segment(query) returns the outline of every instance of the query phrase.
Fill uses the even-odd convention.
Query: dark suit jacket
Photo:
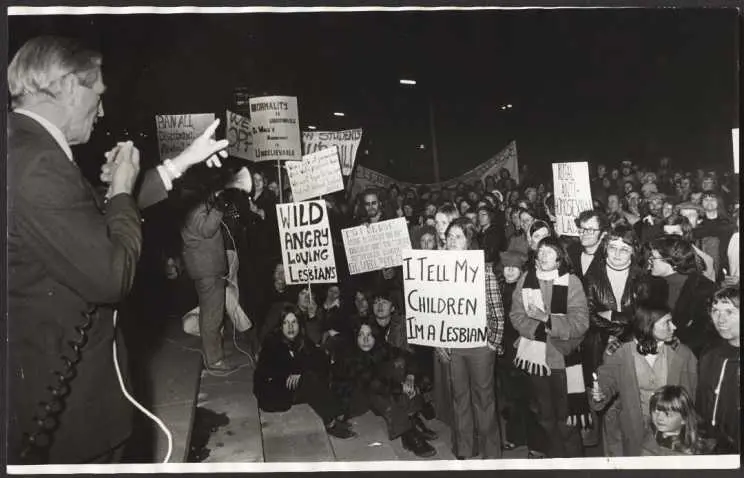
[[[113,366],[111,345],[114,334],[112,307],[126,296],[132,284],[142,242],[138,209],[132,196],[121,194],[111,199],[104,213],[101,209],[103,202],[50,134],[36,120],[12,112],[8,118],[8,154],[9,214],[8,218],[9,376],[9,463],[17,463],[22,433],[36,430],[32,418],[36,404],[49,398],[46,386],[56,384],[52,371],[64,371],[61,355],[74,356],[68,342],[80,338],[74,327],[84,323],[83,313],[91,303],[99,306],[74,379],[70,383],[70,389],[50,451],[49,461],[53,463],[72,463],[88,460],[121,443],[131,431],[131,408],[120,390]],[[145,176],[139,198],[142,205],[152,204],[166,197],[166,191],[156,171]],[[118,341],[120,364],[126,373],[126,354],[122,341]]]

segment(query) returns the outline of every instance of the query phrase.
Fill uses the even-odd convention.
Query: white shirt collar
[[[41,115],[25,109],[18,108],[13,111],[15,112],[24,115],[33,119],[46,129],[59,145],[65,153],[70,161],[74,162],[72,151],[63,133],[52,123]]]

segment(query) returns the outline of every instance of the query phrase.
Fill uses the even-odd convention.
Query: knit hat
[[[528,258],[527,255],[518,251],[510,250],[500,252],[501,263],[503,267],[514,267],[521,268],[526,262]]]

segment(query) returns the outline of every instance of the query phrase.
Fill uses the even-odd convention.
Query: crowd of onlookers
[[[280,197],[279,184],[264,172],[237,165],[231,185],[189,211],[182,230],[183,258],[168,260],[174,280],[182,263],[196,285],[199,308],[190,313],[203,338],[206,367],[216,374],[234,369],[222,351],[221,330],[224,311],[231,317],[236,341],[256,362],[254,390],[262,410],[285,410],[297,403],[308,403],[323,420],[329,433],[342,439],[355,436],[350,419],[370,410],[386,419],[390,440],[400,437],[405,448],[422,457],[436,453],[429,442],[436,437],[426,421],[435,417],[450,426],[454,453],[458,458],[501,458],[503,451],[526,445],[529,458],[583,456],[585,447],[601,446],[605,456],[717,453],[739,453],[739,175],[720,176],[714,171],[680,172],[663,157],[655,171],[624,161],[614,170],[602,164],[590,166],[593,210],[583,211],[576,220],[579,237],[555,234],[551,184],[534,179],[524,170],[516,182],[504,168],[497,176],[450,188],[412,187],[401,190],[397,185],[366,190],[347,201],[343,192],[326,196],[339,280],[336,284],[286,285],[274,208]],[[465,350],[423,347],[407,343],[401,267],[350,276],[341,237],[342,228],[405,217],[414,249],[483,250],[486,264],[487,345]],[[291,201],[291,191],[281,191],[284,202]]]

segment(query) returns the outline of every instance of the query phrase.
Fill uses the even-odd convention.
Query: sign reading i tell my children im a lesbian
[[[285,275],[285,279],[288,284],[335,283],[338,279],[326,205],[324,201],[307,201],[276,205],[279,231]]]
[[[401,265],[403,251],[411,248],[410,235],[404,218],[397,218],[376,223],[362,225],[342,230],[342,236],[350,273],[352,275]]]
[[[256,161],[294,160],[298,161],[302,159],[301,138],[299,124],[297,98],[284,96],[268,96],[262,97],[250,98],[250,120],[252,128],[254,157]]]
[[[472,348],[485,346],[487,341],[484,254],[481,250],[451,251],[409,250],[403,254],[403,275],[404,285],[407,340],[409,344],[437,347],[462,348]]]
[[[557,234],[575,236],[579,235],[575,220],[581,212],[593,209],[588,168],[587,162],[572,162],[568,163],[553,163],[554,195],[554,204],[556,220],[555,227]]]

